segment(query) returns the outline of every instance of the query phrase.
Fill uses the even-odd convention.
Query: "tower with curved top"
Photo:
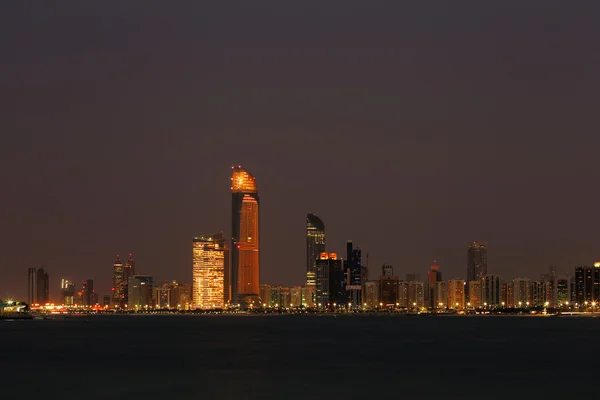
[[[231,305],[239,304],[244,307],[248,306],[255,302],[257,306],[260,301],[259,296],[259,197],[255,177],[248,171],[239,166],[232,168],[231,184],[232,198],[232,234],[231,257],[231,269],[229,278],[231,295]]]
[[[322,220],[314,214],[310,213],[306,215],[306,236],[307,250],[306,263],[307,261],[306,270],[306,286],[316,286],[316,263],[320,256],[320,254],[325,252],[325,226]]]

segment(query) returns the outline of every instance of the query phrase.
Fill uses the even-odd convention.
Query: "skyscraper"
[[[94,305],[96,303],[93,301],[93,297],[94,289],[93,280],[89,279],[84,281],[83,280],[82,299],[83,305],[88,306]]]
[[[153,277],[148,275],[133,275],[128,280],[128,309],[147,308],[152,306]]]
[[[128,302],[128,289],[129,277],[136,275],[136,271],[135,267],[136,263],[131,253],[128,259],[125,264],[123,268],[123,277],[121,285],[122,285],[122,291],[121,289],[122,294],[121,299],[121,307],[124,307]]]
[[[43,305],[49,302],[49,275],[45,271],[43,267],[42,267],[36,271],[36,303]]]
[[[61,279],[61,289],[62,305],[67,306],[73,306],[74,304],[75,286],[71,280]]]
[[[229,270],[229,252],[226,246],[222,231],[221,233],[208,234],[193,238],[193,274],[192,307],[201,309],[216,308],[224,308],[227,296],[228,286],[225,281],[225,271]]]
[[[118,254],[113,264],[112,289],[112,300],[114,306],[123,306],[122,302],[123,296],[124,298],[123,291],[124,285],[123,274],[123,265]]]
[[[487,243],[481,242],[473,242],[468,245],[468,249],[467,282],[474,281],[480,281],[483,276],[487,274]],[[466,296],[468,300],[468,287],[467,289]]]
[[[253,302],[260,303],[259,294],[259,203],[258,190],[255,179],[248,171],[239,166],[232,168],[231,186],[232,196],[232,235],[231,258],[231,277],[226,277],[226,281],[230,281],[231,289],[232,303],[246,307]]]
[[[306,242],[307,246],[306,265],[306,286],[316,286],[316,263],[321,253],[325,252],[325,226],[322,220],[313,214],[309,213],[306,217]]]
[[[600,299],[600,263],[595,263],[594,267],[584,266],[576,267],[575,273],[576,287],[576,296],[575,301],[580,304],[587,302],[591,303],[596,302],[597,303]]]
[[[349,240],[347,243],[347,258],[345,262],[346,279],[347,283],[346,289],[348,296],[347,301],[354,307],[362,307],[362,290],[365,277],[361,260],[361,249],[353,247],[353,243]]]
[[[333,303],[340,304],[346,304],[346,284],[345,273],[342,260],[337,258],[337,254],[333,253],[322,253],[316,263],[316,302],[318,307],[326,307],[333,308]]]
[[[493,274],[482,276],[481,281],[481,301],[484,306],[487,304],[488,307],[499,307],[502,301],[501,298],[501,287],[500,278]]]
[[[28,268],[28,304],[32,305],[35,301],[36,295],[35,287],[36,277],[36,269],[34,268]]]

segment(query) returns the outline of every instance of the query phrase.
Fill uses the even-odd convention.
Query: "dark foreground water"
[[[379,397],[413,399],[572,399],[582,395],[600,399],[599,368],[600,318],[550,317],[478,317],[288,316],[140,316],[88,316],[52,321],[0,321],[0,393],[2,398],[91,399],[367,399]]]

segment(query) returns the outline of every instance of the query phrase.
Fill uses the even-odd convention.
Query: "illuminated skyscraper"
[[[74,304],[75,286],[71,280],[61,279],[61,289],[62,305],[67,306],[73,306]]]
[[[215,233],[193,238],[193,272],[192,307],[198,309],[221,308],[225,307],[226,296],[225,271],[229,269],[229,253],[222,233]]]
[[[36,280],[36,269],[34,268],[28,268],[28,304],[32,304],[35,302],[36,296],[35,286]]]
[[[226,281],[230,282],[231,288],[232,304],[239,304],[246,308],[252,302],[260,303],[259,294],[259,201],[258,190],[254,176],[239,166],[232,168],[231,186],[232,196],[232,233],[231,266],[231,277],[226,277]]]
[[[94,289],[94,284],[93,280],[90,279],[88,280],[83,281],[82,286],[82,299],[83,305],[88,306],[94,305],[98,302],[94,300],[94,295],[93,297]]]
[[[118,254],[117,257],[113,264],[112,289],[112,296],[113,306],[123,306],[122,300],[124,296],[123,293],[124,282],[128,282],[123,280],[123,265]]]
[[[333,304],[345,304],[347,299],[346,286],[345,271],[343,267],[343,260],[337,258],[337,254],[333,253],[321,253],[316,264],[316,302],[318,307],[329,308],[333,308]]]
[[[473,242],[468,245],[468,256],[467,277],[466,282],[475,281],[480,281],[483,276],[487,274],[487,243],[481,242]],[[466,296],[468,300],[468,286]]]
[[[321,253],[325,252],[325,226],[322,220],[313,214],[309,213],[306,218],[306,241],[307,245],[306,268],[306,286],[316,286],[316,263]]]
[[[478,308],[483,305],[481,293],[482,293],[482,285],[481,281],[471,281],[468,282],[469,300],[468,307]]]
[[[500,278],[493,274],[482,276],[481,281],[481,300],[483,305],[487,304],[488,307],[499,307],[502,301],[506,301],[505,299],[501,301],[501,287]]]

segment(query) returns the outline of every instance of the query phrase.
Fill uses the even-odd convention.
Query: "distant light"
[[[594,262],[594,267],[596,268],[600,268],[600,262],[596,262],[595,264]]]

